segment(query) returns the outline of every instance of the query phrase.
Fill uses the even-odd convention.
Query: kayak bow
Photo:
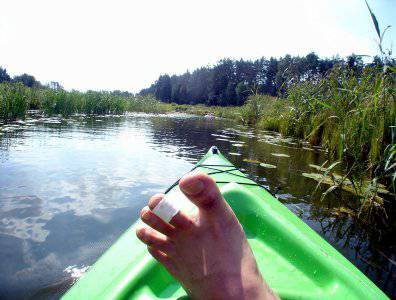
[[[261,186],[249,179],[222,155],[216,148],[212,147],[194,168],[206,173],[213,177],[244,228],[262,274],[272,289],[283,299],[388,299],[384,293],[349,261]],[[136,238],[135,231],[141,222],[137,220],[113,245],[64,296],[63,300],[78,299],[177,299],[186,295],[180,285],[169,275],[167,271],[148,254],[146,246]],[[177,182],[166,193],[172,193],[178,190]]]

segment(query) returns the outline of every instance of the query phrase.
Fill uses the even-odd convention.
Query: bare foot
[[[192,217],[180,212],[168,224],[152,212],[154,208],[164,196],[159,194],[154,196],[150,199],[148,207],[143,208],[141,212],[141,218],[149,227],[143,227],[137,231],[138,238],[148,245],[148,250],[154,258],[158,260],[185,289],[192,299],[278,299],[263,279],[257,267],[255,259],[242,228],[231,208],[224,199],[213,179],[204,173],[194,173],[184,176],[180,181],[179,186],[182,191],[199,209],[198,215]]]

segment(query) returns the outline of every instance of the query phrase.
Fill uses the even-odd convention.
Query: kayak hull
[[[197,164],[195,168],[212,176],[220,187],[223,195],[234,211],[244,229],[263,276],[273,290],[283,299],[389,299],[382,291],[342,255],[282,204],[265,189],[249,179],[232,165],[224,156],[212,148]],[[146,246],[135,237],[135,229],[143,224],[138,220],[114,244],[64,296],[63,299],[179,299],[184,298],[186,294],[179,284],[169,275],[167,271],[148,254]],[[175,185],[170,191],[179,187]]]

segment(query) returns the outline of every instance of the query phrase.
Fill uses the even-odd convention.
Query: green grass
[[[108,92],[103,92],[89,91],[84,93],[76,91],[69,92],[61,89],[47,89],[29,88],[20,83],[0,83],[0,119],[4,122],[25,118],[27,109],[38,109],[42,111],[47,115],[60,115],[67,117],[76,113],[81,113],[89,115],[120,114],[128,112],[164,113],[174,109],[172,105],[163,103],[150,96],[130,96],[128,97],[115,95]]]
[[[200,104],[194,105],[186,105],[184,104],[180,105],[176,104],[172,104],[172,110],[185,113],[203,116],[210,113],[216,115],[214,116],[224,118],[235,119],[241,122],[241,107],[236,107],[228,106],[230,107],[214,106],[208,106]]]
[[[150,96],[120,96],[105,92],[88,91],[84,93],[76,91],[69,92],[61,89],[45,89],[29,88],[19,83],[0,83],[0,119],[4,122],[24,118],[28,109],[39,109],[47,115],[61,115],[67,117],[76,113],[82,113],[88,115],[121,114],[128,112],[162,113],[175,111],[199,115],[213,114],[218,117],[228,118],[253,127],[277,131],[286,136],[293,136],[307,140],[313,145],[320,145],[328,149],[328,162],[341,162],[345,169],[344,173],[361,199],[361,212],[366,211],[372,213],[373,209],[386,213],[384,203],[378,195],[378,183],[383,183],[395,193],[396,163],[396,84],[396,70],[390,67],[385,71],[367,67],[358,78],[351,69],[335,67],[326,77],[309,81],[301,81],[290,86],[286,98],[278,98],[257,94],[249,97],[244,106],[234,107],[225,107],[197,105],[182,105],[163,103]],[[328,163],[326,174],[331,174],[333,164]],[[330,186],[329,191],[342,187]]]
[[[370,217],[375,212],[386,216],[386,202],[378,194],[378,188],[383,181],[395,195],[396,161],[396,139],[395,135],[396,117],[396,90],[394,69],[389,69],[385,72],[372,68],[366,68],[358,79],[350,70],[334,68],[330,74],[320,80],[299,82],[291,86],[288,91],[287,98],[281,99],[260,95],[251,96],[246,103],[240,110],[241,122],[260,128],[278,131],[284,135],[297,137],[307,140],[313,145],[320,145],[328,150],[328,160],[332,162],[342,162],[346,176],[353,184],[355,194],[360,196],[361,206],[359,214]],[[342,187],[329,187],[329,191]],[[331,166],[329,162],[330,168],[326,173],[331,173]],[[394,195],[388,198],[395,200]]]
[[[2,83],[4,84],[0,84],[0,120],[6,121],[25,117],[26,110],[29,108],[29,100],[32,95],[31,90],[20,83],[11,84],[7,83]]]
[[[200,115],[211,112],[218,116],[236,120],[246,125],[280,132],[285,136],[293,136],[307,140],[313,145],[320,145],[327,150],[328,162],[325,166],[325,175],[332,174],[333,163],[340,164],[344,167],[345,180],[352,183],[354,194],[359,197],[361,205],[357,215],[369,218],[376,214],[386,216],[386,206],[391,202],[395,205],[396,153],[396,71],[392,66],[384,71],[377,68],[366,67],[359,78],[351,69],[336,67],[326,77],[309,81],[301,81],[289,87],[286,98],[276,98],[266,95],[257,94],[249,97],[245,104],[240,107],[208,107],[200,105],[192,106],[179,106],[183,111]],[[385,202],[379,192],[382,182],[394,195],[388,195]],[[337,189],[344,189],[341,181],[334,185],[330,186],[325,195]]]

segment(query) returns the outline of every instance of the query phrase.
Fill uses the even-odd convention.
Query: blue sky
[[[223,57],[253,59],[263,56],[304,55],[312,51],[323,57],[338,55],[345,56],[351,53],[373,55],[377,54],[376,35],[364,0],[279,0],[275,1],[259,0],[236,1],[232,0],[153,0],[137,1],[129,0],[97,1],[59,0],[14,1],[0,0],[0,66],[5,67],[12,76],[26,72],[36,76],[41,82],[58,81],[67,89],[118,89],[136,92],[152,83],[162,73],[177,74],[216,62]],[[392,0],[368,1],[378,18],[381,28],[392,24],[384,45],[391,48],[391,41],[396,42],[396,1]]]

